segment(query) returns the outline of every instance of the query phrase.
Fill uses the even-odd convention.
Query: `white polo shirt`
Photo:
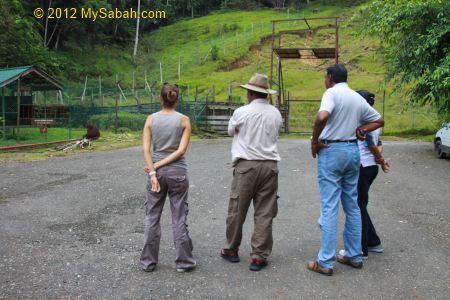
[[[331,88],[327,89],[323,95],[319,111],[326,111],[330,113],[330,117],[327,122],[325,127],[320,136],[319,139],[324,140],[351,140],[356,139],[356,129],[364,123],[376,121],[381,117],[379,113],[369,105],[363,97],[349,87],[347,83],[338,83]]]
[[[272,105],[265,99],[255,99],[250,103],[235,110],[229,122],[228,129],[228,135],[233,136],[232,149],[232,161],[234,162],[239,159],[252,160],[269,160],[280,161],[280,157],[277,148],[277,144],[279,132],[282,126],[282,118],[279,110]]]
[[[380,144],[380,140],[379,138],[381,130],[379,128],[367,134],[366,139],[367,140],[361,141],[358,140],[358,144],[360,152],[360,161],[362,166],[365,167],[370,166],[377,165],[376,161],[374,156],[369,149],[369,145],[373,144],[378,146]]]

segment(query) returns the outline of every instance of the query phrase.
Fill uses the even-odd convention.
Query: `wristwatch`
[[[156,171],[152,171],[148,173],[149,177],[151,177],[155,175],[156,175]]]
[[[311,143],[316,144],[320,143],[319,142],[318,140],[313,140],[313,136],[310,137]]]

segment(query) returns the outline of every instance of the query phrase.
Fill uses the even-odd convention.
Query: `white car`
[[[441,128],[437,131],[434,141],[434,147],[435,153],[438,158],[445,158],[447,155],[450,156],[450,122],[448,123],[443,123]]]

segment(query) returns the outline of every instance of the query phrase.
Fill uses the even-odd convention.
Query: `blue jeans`
[[[329,268],[333,268],[333,264],[336,259],[335,255],[337,235],[337,230],[339,206],[339,199],[341,202],[346,215],[343,235],[343,239],[347,257],[352,261],[357,262],[361,261],[361,216],[357,201],[357,188],[359,173],[360,157],[358,147],[356,143],[351,143],[342,142],[338,143],[331,143],[328,148],[322,148],[319,153],[318,164],[318,175],[321,203],[321,207],[319,223],[321,228],[322,238],[322,245],[317,260],[322,267]]]

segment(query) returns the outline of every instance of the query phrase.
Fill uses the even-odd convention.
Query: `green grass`
[[[270,74],[270,40],[261,41],[271,35],[271,19],[287,19],[287,11],[259,10],[261,11],[216,13],[205,17],[182,21],[155,31],[141,39],[140,51],[145,54],[139,56],[137,74],[146,69],[152,81],[159,81],[159,61],[163,64],[164,80],[176,82],[183,86],[185,96],[189,85],[192,98],[194,87],[198,86],[202,97],[214,86],[216,101],[226,100],[230,81],[233,87],[233,95],[245,100],[245,91],[239,88],[239,84],[247,82],[252,73],[259,72]],[[405,93],[393,93],[391,85],[384,85],[385,62],[375,50],[379,41],[369,37],[363,38],[356,34],[359,25],[351,20],[355,7],[342,7],[327,5],[314,4],[301,11],[290,11],[290,17],[310,17],[339,16],[343,19],[340,28],[340,61],[347,66],[349,73],[349,84],[354,89],[367,89],[377,94],[375,107],[378,111],[383,112],[383,90],[387,91],[384,105],[386,125],[385,133],[391,135],[411,132],[413,130],[434,130],[439,122],[435,113],[428,108],[411,108],[407,106]],[[283,69],[285,89],[290,92],[292,99],[320,99],[324,90],[323,81],[324,70],[332,61],[313,62],[304,60],[283,60]],[[303,119],[298,122],[299,131],[309,128],[319,104],[314,107],[292,107],[292,124],[297,123],[295,119]],[[219,60],[203,59],[213,45],[219,46]],[[316,43],[330,45],[330,32],[325,30],[323,35],[318,34]],[[244,62],[242,66],[228,71],[220,71],[222,67],[240,59]],[[221,29],[225,24],[228,28],[237,26],[236,30],[227,32],[222,41]],[[282,29],[299,29],[299,25],[293,22],[283,24]],[[286,37],[284,46],[291,44],[299,46],[295,38]],[[181,80],[178,80],[177,71],[179,58],[182,66]],[[251,46],[257,46],[261,51],[249,51]],[[239,38],[239,47],[236,47],[236,31]],[[325,24],[316,22],[316,26]],[[253,23],[253,35],[251,29]]]
[[[163,80],[178,83],[181,87],[184,98],[193,99],[195,87],[199,89],[199,98],[203,100],[208,93],[210,100],[223,101],[228,98],[228,90],[230,83],[233,88],[233,96],[244,103],[245,91],[239,88],[239,84],[247,82],[251,75],[256,72],[269,74],[271,49],[270,40],[272,30],[271,19],[287,19],[287,10],[266,10],[219,12],[200,18],[182,20],[149,33],[141,32],[141,36],[136,64],[131,61],[132,45],[125,47],[97,47],[86,46],[83,51],[77,51],[76,47],[64,54],[72,61],[67,70],[69,81],[71,68],[79,73],[78,67],[88,70],[88,87],[86,94],[85,104],[90,104],[92,94],[95,104],[114,105],[117,95],[113,83],[118,73],[121,85],[127,95],[127,100],[122,99],[119,105],[131,105],[137,103],[131,93],[133,71],[135,71],[135,88],[139,90],[140,101],[146,103],[156,100],[160,82],[160,61],[163,67]],[[386,89],[386,97],[384,105],[386,125],[385,133],[393,135],[411,132],[411,130],[434,130],[439,124],[436,114],[428,108],[409,108],[406,102],[407,96],[403,93],[392,93],[392,85],[384,83],[385,64],[380,54],[375,51],[379,41],[369,37],[363,38],[356,34],[360,25],[351,19],[358,7],[314,3],[300,11],[290,10],[290,18],[309,17],[339,16],[342,20],[340,27],[340,61],[346,65],[349,71],[349,85],[355,89],[367,89],[377,94],[375,107],[378,111],[383,112],[382,92]],[[323,81],[324,70],[332,61],[283,60],[284,86],[294,99],[320,99],[324,90]],[[292,112],[292,124],[296,123],[299,130],[309,129],[312,123],[312,119],[318,107],[318,102],[316,107],[293,107]],[[326,45],[331,46],[334,41],[330,31],[319,31],[315,40],[307,42],[313,45]],[[69,82],[66,93],[80,96],[84,85],[84,78],[73,78],[74,83]],[[102,75],[106,97],[101,102],[98,98],[98,75]],[[146,71],[149,84],[154,84],[153,89],[155,97],[151,100],[149,92],[144,90],[144,75]],[[283,30],[305,28],[297,23],[289,22],[278,28]],[[300,39],[291,36],[283,39],[285,45],[298,46]],[[217,61],[212,60],[209,51],[215,45],[219,50]],[[178,79],[178,61],[181,61],[181,80]],[[313,26],[324,25],[324,22],[315,22]]]
[[[78,148],[64,152],[65,151],[56,150],[56,146],[48,146],[37,148],[30,148],[17,150],[5,151],[0,152],[0,162],[3,160],[29,161],[40,160],[55,157],[65,156],[88,153],[95,151],[107,151],[141,145],[141,131],[136,131],[119,134],[115,134],[109,131],[102,131],[102,137],[98,140],[92,142],[92,149],[85,148],[83,149]]]
[[[39,128],[21,128],[19,134],[20,140],[20,144],[42,143],[45,142],[60,141],[67,140],[71,138],[79,138],[86,133],[86,129],[72,129],[69,133],[69,129],[65,128],[48,128],[47,134],[41,134]],[[15,131],[15,135],[12,135],[11,129],[8,129],[6,136],[6,140],[0,137],[0,146],[4,146],[13,145],[17,144],[17,130]]]

